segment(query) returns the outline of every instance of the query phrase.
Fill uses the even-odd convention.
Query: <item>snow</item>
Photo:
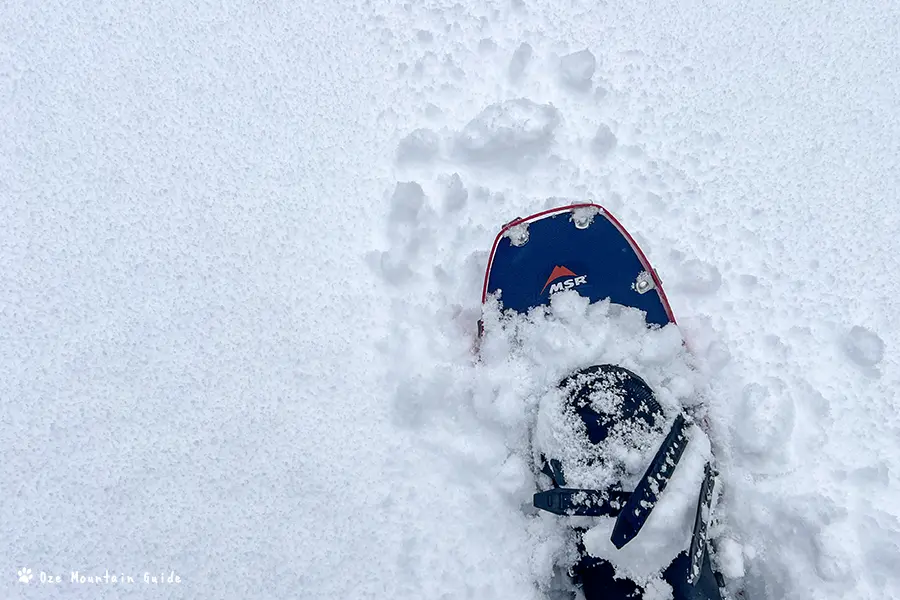
[[[531,59],[533,52],[532,47],[526,42],[522,42],[512,55],[508,69],[509,77],[513,82],[517,81],[521,78]]]
[[[602,159],[610,153],[615,147],[617,143],[617,139],[615,135],[607,124],[600,124],[597,128],[597,130],[592,141],[593,150],[597,157]]]
[[[592,85],[592,78],[594,74],[596,66],[596,58],[589,50],[585,49],[563,56],[560,60],[560,64],[559,69],[562,82],[575,90],[586,91],[590,89]]]
[[[441,141],[440,136],[435,132],[426,128],[421,128],[412,132],[401,141],[398,147],[397,156],[398,163],[426,162],[432,159],[439,153]]]
[[[553,567],[574,560],[572,538],[559,517],[534,512],[531,434],[540,414],[537,390],[554,386],[571,358],[613,352],[602,336],[586,340],[574,324],[631,328],[616,351],[646,369],[661,398],[703,412],[723,485],[711,533],[720,568],[750,599],[900,597],[900,419],[897,415],[898,249],[900,168],[900,47],[896,43],[900,7],[892,3],[687,1],[671,4],[522,1],[396,3],[357,1],[296,5],[6,3],[0,11],[0,276],[0,481],[0,595],[6,598],[539,598],[564,586]],[[647,343],[635,318],[591,320],[576,298],[561,296],[555,326],[533,328],[523,344],[492,334],[473,354],[487,252],[502,223],[560,204],[590,200],[605,205],[635,237],[662,278],[680,325],[664,343]],[[73,584],[69,572],[102,576],[106,572],[136,576],[134,584]],[[143,575],[172,572],[181,584],[143,584]],[[673,353],[682,335],[693,357]],[[653,582],[650,596],[667,597],[666,587]],[[34,572],[29,584],[17,580],[23,567]],[[63,576],[60,583],[41,583],[41,574]]]
[[[475,118],[467,124],[458,137],[457,146],[464,162],[482,163],[500,167],[516,168],[522,166],[526,160],[546,152],[553,143],[553,134],[559,123],[559,112],[550,104],[538,104],[524,97],[490,105]]]
[[[884,350],[884,342],[877,334],[861,326],[853,326],[846,335],[844,342],[844,348],[847,355],[852,361],[861,367],[873,367],[883,360]]]

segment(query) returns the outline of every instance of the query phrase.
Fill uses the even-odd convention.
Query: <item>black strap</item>
[[[557,488],[534,494],[533,504],[536,508],[560,515],[571,516],[615,516],[619,514],[629,495],[627,492],[615,491],[602,492],[594,490],[567,488]]]
[[[685,434],[686,421],[683,415],[678,414],[670,430],[634,491],[628,499],[617,519],[610,539],[617,548],[621,548],[635,537],[646,522],[660,496],[665,489],[683,453],[688,441]]]
[[[687,577],[687,583],[692,584],[699,578],[707,543],[708,524],[711,514],[711,506],[715,482],[713,469],[708,461],[705,466],[705,475],[700,491],[689,553],[690,565]]]

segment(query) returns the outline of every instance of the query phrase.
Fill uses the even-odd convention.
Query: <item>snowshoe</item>
[[[681,410],[664,410],[650,386],[639,375],[617,364],[599,364],[573,370],[557,384],[566,420],[577,425],[582,453],[577,459],[536,450],[536,469],[546,477],[532,501],[536,508],[571,519],[578,540],[579,560],[569,569],[574,582],[582,588],[586,600],[644,598],[647,582],[621,572],[621,565],[606,557],[627,548],[641,554],[642,532],[649,523],[667,519],[669,513],[654,511],[663,496],[698,428]],[[659,328],[676,323],[659,278],[631,236],[603,207],[593,204],[578,204],[549,210],[507,223],[496,237],[485,276],[482,301],[498,296],[502,310],[523,314],[549,304],[556,293],[573,291],[594,303],[604,301],[642,311],[648,328]],[[670,586],[675,600],[721,600],[720,586],[711,561],[707,533],[715,485],[715,471],[709,454],[698,463],[696,452],[690,456],[697,470],[692,501],[693,525],[682,548],[677,546],[659,570],[659,579]],[[597,487],[583,487],[570,480],[569,471],[604,475],[586,479],[598,483]],[[604,520],[612,525],[608,539],[599,540],[590,520]],[[637,454],[646,460],[641,477],[627,471]]]

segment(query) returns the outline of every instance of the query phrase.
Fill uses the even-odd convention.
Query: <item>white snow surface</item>
[[[704,413],[723,488],[713,528],[721,569],[750,599],[900,598],[900,420],[898,409],[900,114],[900,5],[888,2],[679,2],[674,4],[543,0],[291,3],[83,3],[13,1],[0,6],[0,511],[0,596],[7,598],[458,598],[539,599],[560,585],[552,570],[574,557],[571,537],[561,519],[529,508],[536,487],[530,441],[539,416],[537,390],[550,388],[572,357],[610,348],[539,326],[524,355],[498,335],[473,354],[484,270],[493,237],[505,221],[567,202],[593,200],[607,207],[635,237],[665,282],[682,337],[692,353],[690,374],[663,374],[674,344],[650,344],[630,360],[658,360],[654,384]],[[74,573],[134,576],[133,583],[72,582]],[[143,575],[175,572],[180,583],[144,583]],[[562,312],[584,310],[569,296]]]

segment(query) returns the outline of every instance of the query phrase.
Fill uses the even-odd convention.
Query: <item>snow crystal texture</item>
[[[557,380],[567,357],[608,348],[538,327],[524,358],[498,337],[473,355],[483,274],[493,237],[503,222],[569,201],[595,200],[610,209],[640,243],[664,281],[694,368],[680,375],[668,344],[624,347],[660,377],[659,388],[702,411],[721,473],[720,519],[711,526],[720,570],[751,599],[900,597],[900,474],[898,246],[900,170],[900,46],[896,43],[900,4],[885,2],[681,2],[674,4],[536,0],[218,4],[173,2],[82,4],[13,0],[0,7],[0,477],[0,596],[7,598],[457,598],[536,599],[565,586],[553,569],[573,559],[572,539],[561,519],[533,512],[532,432],[540,416],[536,390]],[[134,584],[78,584],[71,572],[134,576]],[[143,583],[143,574],[176,573],[180,583]]]

